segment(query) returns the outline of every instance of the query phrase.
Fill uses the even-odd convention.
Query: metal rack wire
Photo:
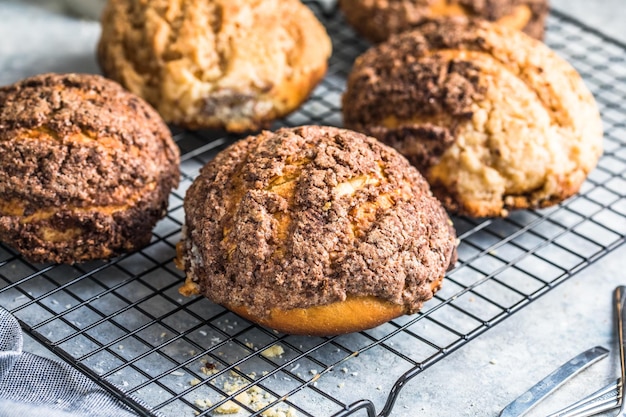
[[[459,217],[453,219],[460,239],[458,266],[448,274],[444,287],[416,316],[402,317],[370,331],[330,338],[297,337],[281,334],[256,326],[203,298],[185,299],[176,292],[184,276],[172,263],[183,220],[182,198],[201,166],[237,138],[217,133],[177,131],[173,132],[182,152],[182,179],[180,187],[171,195],[168,215],[156,226],[151,244],[141,251],[106,262],[102,261],[70,266],[31,264],[4,245],[0,245],[0,304],[16,316],[25,331],[117,396],[141,415],[211,415],[217,411],[237,411],[239,415],[347,416],[363,409],[369,416],[389,415],[402,388],[410,379],[625,242],[626,229],[626,77],[626,47],[554,11],[548,21],[548,44],[578,69],[597,98],[605,124],[605,154],[579,194],[558,207],[537,211],[519,211],[504,219],[479,220]],[[334,41],[334,53],[327,76],[303,107],[274,127],[307,124],[340,125],[340,96],[353,59],[366,49],[366,44],[357,39],[338,14],[317,11]],[[364,383],[366,374],[376,372],[379,388]]]

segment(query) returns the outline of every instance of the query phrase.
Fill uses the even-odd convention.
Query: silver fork
[[[626,313],[626,286],[618,286],[615,290],[615,297],[614,299],[615,307],[620,358],[620,372],[621,378],[583,399],[555,413],[551,414],[546,417],[587,417],[614,409],[620,407],[617,416],[625,416],[626,402],[622,400],[623,396],[623,388],[622,381],[626,381],[626,358],[625,351],[626,321],[624,316]]]

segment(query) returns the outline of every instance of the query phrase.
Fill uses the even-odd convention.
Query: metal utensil
[[[617,408],[620,404],[621,399],[620,395],[621,383],[619,379],[616,382],[612,383],[569,406],[545,417],[587,417],[602,413]]]
[[[520,417],[526,413],[548,395],[562,385],[571,378],[587,367],[608,356],[609,351],[605,348],[600,346],[596,346],[578,355],[562,365],[504,408],[499,415],[499,417]]]
[[[623,416],[626,408],[626,401],[624,401],[624,382],[626,382],[626,365],[625,344],[625,333],[626,319],[624,319],[626,299],[626,286],[618,286],[615,291],[615,301],[616,311],[617,329],[620,358],[620,368],[621,374],[620,374],[622,383],[619,385],[620,389],[620,407],[618,415]]]
[[[625,416],[624,411],[626,402],[622,400],[624,391],[623,385],[621,381],[625,381],[626,370],[625,349],[624,345],[626,320],[624,316],[626,312],[626,286],[619,286],[615,289],[614,296],[614,301],[616,317],[616,330],[617,330],[620,358],[620,373],[621,377],[614,383],[612,383],[577,402],[555,413],[551,414],[546,417],[587,417],[614,409],[620,407],[618,416]]]

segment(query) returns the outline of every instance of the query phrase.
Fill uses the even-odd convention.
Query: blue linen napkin
[[[138,416],[122,403],[70,365],[22,351],[23,344],[22,331],[16,319],[5,309],[0,308],[0,417],[85,417],[134,417]]]

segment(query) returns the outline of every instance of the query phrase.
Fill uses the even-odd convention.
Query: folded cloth
[[[136,417],[137,415],[121,402],[70,365],[22,351],[23,343],[21,328],[15,318],[7,311],[0,307],[0,417],[26,416],[33,417]]]

